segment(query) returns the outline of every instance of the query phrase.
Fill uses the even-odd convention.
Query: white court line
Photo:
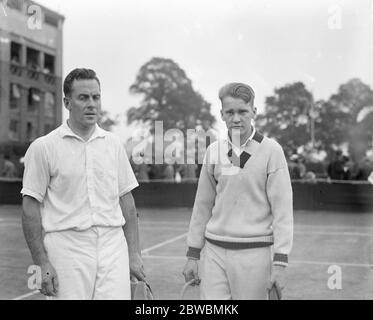
[[[373,268],[373,264],[355,263],[335,262],[312,261],[297,260],[290,260],[289,265],[296,264],[320,265],[328,265],[326,266],[334,265],[350,267],[356,267]],[[143,258],[150,259],[173,260],[186,260],[186,256],[161,256],[147,255]]]
[[[0,228],[3,227],[22,227],[21,223],[8,223],[10,222],[2,223],[0,221]]]
[[[327,229],[335,229],[339,230],[348,229],[355,230],[353,229],[360,230],[373,230],[373,227],[359,226],[338,225],[329,225],[331,226],[323,225],[314,225],[300,224],[296,224],[295,223],[294,228],[308,228]]]
[[[0,222],[21,222],[22,220],[22,218],[20,217],[7,217],[5,218],[0,218]]]
[[[181,239],[187,236],[187,232],[183,234],[178,236],[162,242],[158,244],[151,247],[145,249],[140,252],[146,257],[148,253],[149,252],[153,250],[163,246]],[[10,300],[21,300],[39,293],[39,290],[35,290],[35,291],[22,295],[12,299]]]
[[[362,236],[373,237],[373,232],[371,233],[367,233],[349,232],[336,232],[318,231],[303,231],[297,230],[293,233],[295,234],[308,235],[312,234],[319,235],[327,235],[331,236],[332,235],[351,236]]]
[[[300,228],[301,229],[311,229],[332,230],[360,230],[373,231],[373,227],[361,226],[336,225],[320,225],[300,224],[294,224],[294,229]],[[180,227],[184,227],[188,228],[189,227],[189,223],[182,222],[178,221],[172,222],[168,222],[146,221],[141,221],[140,224],[140,228],[141,226],[150,227],[148,226],[158,227],[156,226],[164,227],[168,226],[173,227],[175,226]]]
[[[336,262],[332,262],[312,261],[296,260],[292,261],[290,260],[289,264],[299,264],[318,265],[325,265],[329,266],[333,265],[351,267],[356,267],[373,268],[373,264],[355,263]]]
[[[151,229],[155,230],[155,228],[164,229],[181,229],[188,230],[188,227],[190,226],[185,225],[181,225],[163,224],[152,225],[146,224],[143,224],[139,225],[140,229],[148,229],[153,228]]]
[[[153,250],[163,246],[181,239],[187,236],[188,233],[184,233],[184,234],[178,236],[165,241],[153,246],[148,248],[141,251],[142,254],[147,255],[148,253],[149,252]]]
[[[39,290],[36,290],[27,294],[22,295],[18,297],[11,299],[14,300],[21,300],[34,295],[39,293]]]
[[[19,218],[0,218],[0,222],[15,222],[19,221],[20,223],[21,219]]]
[[[140,226],[145,225],[150,225],[154,227],[157,226],[187,226],[187,227],[189,226],[189,222],[175,221],[151,221],[149,220],[145,221],[141,221],[140,219]]]
[[[352,227],[334,226],[326,227],[311,225],[313,226],[307,225],[295,225],[294,230],[294,234],[309,235],[313,234],[318,235],[327,235],[331,236],[335,235],[346,236],[358,236],[373,237],[373,228],[367,227]],[[176,230],[180,230],[184,229],[187,230],[189,226],[185,226],[179,225],[176,226],[172,224],[156,223],[148,223],[141,226],[140,224],[140,228],[145,229],[157,227],[162,228],[171,228]],[[371,233],[358,232],[354,232],[354,230],[359,231],[368,231],[372,230]],[[327,231],[332,229],[338,230],[342,231]],[[314,228],[319,230],[312,230]],[[311,230],[308,230],[309,227]],[[301,229],[304,228],[304,230]]]
[[[357,232],[355,232],[350,230],[342,231],[327,231],[326,227],[324,232],[324,230],[308,230],[306,229],[302,230],[295,228],[294,233],[294,234],[307,235],[316,235],[337,236],[350,236],[373,237],[373,229],[371,233]],[[188,229],[188,227],[174,226],[158,225],[157,227],[161,229],[166,229],[170,228],[175,231],[186,230]],[[147,226],[142,225],[144,226],[140,226],[140,229],[145,230],[150,229],[154,230],[154,226],[146,225]]]

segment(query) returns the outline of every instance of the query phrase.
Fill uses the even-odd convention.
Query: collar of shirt
[[[238,155],[240,155],[242,151],[242,150],[248,143],[248,142],[252,140],[256,132],[256,131],[255,127],[252,127],[252,132],[248,139],[239,147],[238,147],[232,143],[228,135],[227,141],[230,146],[229,149],[232,148],[233,151]]]
[[[67,120],[61,125],[60,129],[60,133],[62,137],[62,138],[67,137],[74,137],[82,141],[84,141],[81,137],[74,133],[68,125]],[[93,140],[97,138],[103,138],[106,136],[106,132],[102,129],[96,124],[95,127],[95,129],[92,135],[87,142]]]

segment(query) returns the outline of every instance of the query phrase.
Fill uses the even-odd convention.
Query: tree
[[[349,152],[354,159],[358,161],[364,156],[366,151],[372,147],[373,125],[373,115],[369,114],[360,122],[357,121],[357,117],[360,111],[365,107],[373,105],[373,92],[371,88],[360,80],[355,78],[340,86],[337,93],[331,96],[328,102],[329,108],[337,109],[339,114],[338,123],[333,124],[340,127],[341,135],[341,139],[347,143],[348,143]]]
[[[185,132],[189,128],[195,128],[197,124],[209,122],[210,126],[215,122],[215,117],[210,113],[211,104],[205,101],[201,94],[197,92],[193,89],[192,82],[187,76],[184,70],[179,67],[173,60],[162,58],[153,58],[140,68],[135,81],[130,88],[130,92],[134,94],[143,94],[143,99],[139,107],[132,107],[127,111],[128,124],[137,121],[149,125],[150,131],[153,132],[155,121],[163,121],[163,127],[165,131],[172,128],[177,128]]]
[[[108,131],[111,131],[113,126],[117,125],[118,123],[117,119],[114,119],[110,118],[109,114],[107,111],[103,110],[99,119],[98,123],[101,128]]]
[[[345,109],[342,109],[332,101],[327,101],[321,100],[316,103],[318,107],[318,116],[315,120],[315,139],[322,148],[324,150],[330,155],[332,154],[334,149],[339,146],[346,142],[346,134],[348,126],[348,122],[351,116]]]
[[[264,114],[257,115],[256,123],[259,129],[271,137],[275,138],[284,148],[288,152],[293,152],[299,147],[306,144],[310,141],[309,114],[313,101],[313,97],[302,82],[296,82],[276,89],[273,96],[267,97],[265,103],[265,109]]]
[[[258,115],[257,126],[267,134],[277,139],[289,151],[294,152],[298,147],[307,145],[310,141],[310,117],[311,105],[316,112],[314,132],[316,145],[327,153],[332,155],[332,150],[344,144],[348,145],[349,152],[354,160],[360,160],[368,149],[372,147],[373,127],[373,113],[368,113],[360,121],[356,121],[360,111],[368,106],[373,106],[373,92],[370,87],[358,79],[352,79],[338,88],[338,92],[334,94],[326,101],[322,100],[314,102],[312,95],[305,87],[303,83],[298,82],[275,89],[275,95],[266,98],[265,114]]]

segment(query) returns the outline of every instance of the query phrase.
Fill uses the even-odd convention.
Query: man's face
[[[70,120],[77,126],[84,128],[89,128],[95,125],[99,118],[101,110],[101,95],[100,88],[98,82],[94,79],[90,79],[88,80],[74,80],[70,97],[65,97],[64,102],[65,102],[65,106],[70,112]]]
[[[255,117],[256,113],[256,109],[251,103],[247,103],[243,100],[239,98],[235,98],[228,96],[222,99],[222,108],[221,112],[222,120],[225,122],[230,135],[232,136],[232,132],[240,132],[240,136],[244,137],[248,136],[251,131],[251,125],[252,121]]]

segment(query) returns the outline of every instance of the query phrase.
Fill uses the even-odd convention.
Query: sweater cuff
[[[286,267],[288,264],[288,256],[287,254],[275,253],[274,255],[273,264],[275,265],[282,266]]]
[[[198,260],[200,259],[200,255],[201,249],[197,248],[189,247],[186,255],[188,256],[186,257],[193,259]]]

